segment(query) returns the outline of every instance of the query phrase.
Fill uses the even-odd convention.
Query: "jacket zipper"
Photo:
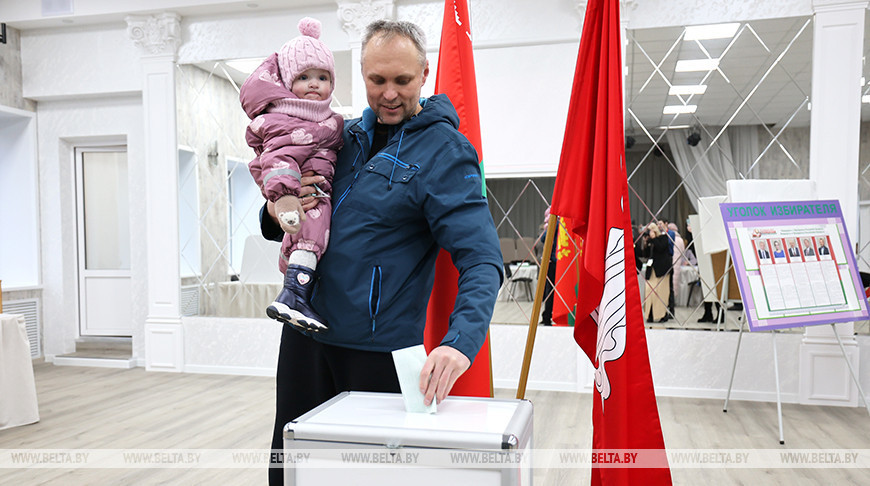
[[[345,199],[353,187],[362,169],[363,164],[361,164],[360,168],[354,173],[354,177],[351,183],[340,196],[338,201],[333,208],[333,215],[335,215],[337,210],[342,203]],[[365,147],[362,143],[359,137],[359,134],[354,131],[353,133],[356,140],[359,146],[360,150],[359,155],[358,153],[357,158],[365,152]],[[356,167],[356,157],[355,159],[351,167]]]
[[[374,341],[374,337],[376,329],[376,318],[379,310],[382,274],[380,265],[375,265],[372,270],[372,274],[370,286],[369,307],[372,328],[371,329],[371,341]]]

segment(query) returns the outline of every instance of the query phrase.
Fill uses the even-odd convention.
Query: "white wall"
[[[724,400],[728,389],[738,336],[736,332],[670,330],[647,330],[651,371],[657,396],[710,398]],[[274,376],[281,330],[274,322],[267,319],[239,319],[184,317],[186,372]],[[543,390],[592,393],[594,371],[586,356],[573,340],[573,327],[538,327],[526,390]],[[770,332],[754,333],[744,332],[731,394],[732,400],[776,401],[776,387],[773,357],[773,338]],[[494,387],[517,390],[528,330],[524,325],[492,325],[491,330]],[[799,349],[802,336],[799,332],[777,333],[776,339],[782,403],[799,403]],[[862,360],[862,387],[870,389],[870,360]],[[858,346],[864,354],[870,352],[870,336],[858,336]],[[775,421],[775,411],[771,412],[770,420]]]
[[[0,106],[0,194],[16,195],[0,205],[0,234],[4,234],[0,254],[0,278],[4,279],[3,286],[7,291],[17,288],[35,287],[40,283],[39,267],[38,184],[35,160],[36,156],[36,118],[33,113]]]
[[[141,340],[146,315],[145,228],[140,222],[145,220],[144,187],[142,108],[141,99],[135,96],[96,98],[84,100],[42,101],[37,107],[39,148],[40,216],[43,230],[41,243],[43,264],[43,320],[44,352],[47,357],[74,351],[78,316],[75,192],[75,178],[73,150],[76,146],[111,143],[126,143],[128,150],[129,190],[131,229],[131,267],[133,303],[133,327],[134,357],[144,357],[144,348]]]
[[[137,1],[77,0],[76,15],[104,20],[102,24],[65,26],[53,20],[50,28],[21,31],[23,95],[38,100],[40,214],[44,291],[45,350],[48,355],[71,351],[76,332],[73,320],[77,309],[72,149],[76,144],[126,140],[129,152],[133,295],[147,296],[145,229],[140,223],[145,217],[140,53],[127,37],[123,14],[141,9]],[[471,0],[487,174],[504,176],[553,170],[558,161],[582,18],[575,1]],[[220,14],[219,9],[228,1],[160,0],[147,7],[182,13],[182,44],[178,53],[181,62],[265,55],[295,34],[295,20],[304,15],[315,15],[324,22],[324,40],[336,50],[347,50],[347,36],[341,29],[332,2],[291,10]],[[649,338],[654,378],[659,389],[672,394],[721,392],[726,386],[728,358],[735,334],[680,331],[650,331]],[[810,0],[703,2],[699,0],[653,1],[626,1],[626,28],[643,28],[812,14]],[[255,332],[263,322],[245,328],[245,321],[209,324],[185,319],[186,349],[190,367],[269,368],[272,364],[268,357],[252,356],[260,343],[267,349],[274,349],[274,336]],[[571,340],[559,335],[559,330],[547,330],[539,335],[540,347],[533,365],[533,386],[574,389],[588,387],[588,366]],[[747,370],[739,371],[735,388],[746,397],[769,397],[770,371],[763,371],[770,358],[764,334],[747,337]],[[497,384],[504,386],[516,377],[516,364],[521,357],[524,328],[506,326],[493,328]],[[430,36],[430,51],[437,49],[443,1],[397,1],[398,17],[420,22]],[[22,25],[42,22],[37,2],[0,0],[0,11]],[[782,337],[783,389],[788,398],[796,394],[793,372],[797,355],[794,335]],[[134,300],[134,356],[143,358],[142,330],[147,313],[145,298]],[[544,96],[535,96],[523,77],[537,74],[551,79]],[[198,6],[218,3],[218,12],[206,15]],[[694,367],[699,372],[690,374],[679,367]],[[226,339],[236,340],[237,347],[226,346]],[[859,345],[866,350],[868,343],[860,336]],[[863,361],[866,378],[870,360]]]
[[[478,75],[478,93],[484,166],[487,178],[517,176],[554,176],[557,171],[571,91],[574,69],[579,43],[485,49],[475,51],[475,64]]]
[[[178,63],[186,63],[243,58],[263,58],[276,51],[287,41],[299,35],[297,25],[300,19],[306,16],[314,17],[322,22],[322,33],[320,38],[332,51],[348,51],[348,37],[342,29],[334,5],[329,10],[312,8],[301,11],[292,9],[266,13],[254,10],[231,16],[194,16],[182,19],[182,34],[183,42],[178,51]]]
[[[26,31],[22,33],[22,72],[24,80],[23,89],[24,96],[38,101],[51,99],[90,96],[104,96],[108,94],[130,94],[141,91],[141,70],[139,66],[139,55],[126,34],[126,23],[114,23],[100,26],[92,26],[53,31]]]
[[[737,332],[692,331],[679,329],[646,331],[654,386],[658,396],[693,397],[724,400],[728,389],[738,336]],[[593,368],[573,338],[573,328],[539,327],[529,373],[528,390],[552,390],[591,393],[593,384]],[[776,387],[773,357],[773,338],[770,332],[754,333],[744,332],[735,372],[731,400],[776,401]],[[528,330],[526,326],[494,324],[491,328],[494,384],[498,388],[516,389],[518,382]],[[799,331],[776,334],[781,396],[783,403],[799,403],[799,349],[803,336]],[[860,374],[862,388],[870,390],[870,360],[862,360]],[[870,353],[870,336],[856,336],[861,354]],[[775,410],[771,412],[770,420],[775,421]]]

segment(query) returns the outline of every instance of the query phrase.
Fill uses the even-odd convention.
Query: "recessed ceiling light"
[[[863,95],[861,98],[861,102],[870,104],[870,95]]]
[[[663,109],[663,114],[667,115],[684,114],[690,114],[695,113],[698,105],[666,105]]]
[[[676,62],[675,72],[687,72],[706,71],[710,71],[718,68],[719,63],[719,59],[699,59],[695,60],[680,60]]]
[[[704,94],[707,88],[707,85],[672,85],[669,90],[669,95],[700,95]]]
[[[686,27],[683,39],[687,41],[696,40],[703,40],[729,38],[733,37],[741,25],[740,23],[725,23],[723,24],[712,24]]]

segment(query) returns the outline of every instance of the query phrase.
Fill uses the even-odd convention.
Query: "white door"
[[[79,296],[79,330],[81,336],[132,336],[130,245],[127,163],[126,147],[108,147],[81,147],[76,149],[76,160]]]

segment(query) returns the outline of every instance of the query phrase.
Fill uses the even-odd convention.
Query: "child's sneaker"
[[[284,288],[272,304],[266,308],[266,312],[269,317],[291,325],[303,331],[321,332],[329,329],[322,318],[311,308],[309,304],[314,278],[313,271],[307,267],[296,265],[288,265],[285,275]]]

